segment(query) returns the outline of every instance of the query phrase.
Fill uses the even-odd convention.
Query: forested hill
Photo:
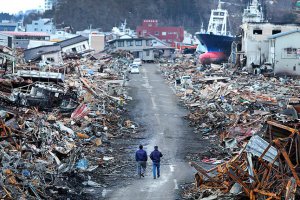
[[[54,17],[57,24],[62,24],[72,26],[74,30],[82,30],[87,28],[91,25],[94,28],[102,28],[103,31],[109,31],[114,26],[118,26],[126,18],[129,27],[133,29],[143,21],[143,19],[158,19],[160,25],[183,26],[188,30],[192,32],[200,30],[201,24],[207,25],[210,15],[210,10],[217,7],[218,0],[58,0],[58,4],[55,9],[54,13]],[[295,22],[295,17],[291,12],[293,3],[292,2],[296,0],[262,0],[263,2],[267,18],[269,21],[278,22]],[[235,32],[240,24],[243,10],[246,6],[249,0],[223,0],[224,4],[223,5],[228,11],[230,15],[230,23],[232,31]]]

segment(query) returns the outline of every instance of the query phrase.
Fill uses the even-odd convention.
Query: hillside
[[[71,26],[75,30],[82,30],[92,26],[92,28],[100,28],[104,31],[110,31],[113,26],[117,26],[126,19],[130,28],[135,29],[136,26],[140,25],[143,19],[158,19],[160,25],[183,26],[187,30],[191,32],[199,31],[202,23],[206,29],[210,15],[210,10],[217,7],[218,0],[152,0],[148,1],[144,0],[58,0],[58,4],[53,12],[47,12],[44,17],[54,17],[55,21],[58,26]],[[296,21],[296,15],[292,14],[293,2],[296,0],[264,0],[264,5],[266,18],[271,22],[292,23]],[[230,12],[230,28],[233,33],[237,32],[239,26],[241,22],[241,18],[243,10],[246,6],[249,0],[225,0],[223,6]],[[38,17],[34,15],[28,15],[25,18],[25,24]]]

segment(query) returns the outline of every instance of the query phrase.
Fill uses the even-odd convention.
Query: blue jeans
[[[156,169],[157,171],[157,177],[161,176],[160,175],[160,163],[157,163],[153,162],[153,177],[156,178]]]
[[[146,169],[146,161],[137,161],[137,167],[138,175],[141,176],[141,174],[144,174]]]

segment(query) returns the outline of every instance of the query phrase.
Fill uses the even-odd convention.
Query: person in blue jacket
[[[137,163],[138,176],[141,178],[142,177],[144,177],[144,175],[146,168],[147,157],[147,153],[144,149],[143,151],[143,147],[141,144],[139,147],[139,150],[137,150],[135,156]]]
[[[154,146],[154,150],[155,151],[151,152],[150,157],[153,163],[153,176],[155,180],[156,178],[156,173],[157,171],[157,176],[159,179],[160,175],[160,158],[163,156],[161,152],[159,151],[158,150],[158,146]]]

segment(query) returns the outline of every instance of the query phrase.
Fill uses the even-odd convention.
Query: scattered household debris
[[[233,198],[239,196],[251,199],[299,199],[299,188],[300,184],[299,173],[299,134],[298,130],[299,124],[299,80],[290,78],[278,78],[270,76],[258,75],[253,75],[246,72],[220,65],[204,66],[194,65],[190,57],[184,56],[172,63],[161,62],[160,66],[163,75],[176,91],[177,95],[190,112],[186,117],[194,128],[196,133],[201,135],[203,139],[213,143],[210,149],[200,151],[198,156],[189,157],[192,166],[197,170],[194,187],[185,190],[183,194],[184,198],[207,199]],[[188,77],[192,80],[189,85],[181,81],[182,77]],[[211,169],[208,165],[212,165]]]
[[[69,197],[74,194],[81,195],[82,192],[88,192],[85,188],[78,190],[65,183],[72,177],[77,177],[76,180],[81,180],[81,186],[88,187],[106,187],[104,185],[92,180],[89,173],[101,169],[103,174],[117,173],[116,163],[120,163],[120,158],[114,154],[118,151],[111,148],[110,144],[113,139],[122,137],[127,138],[133,136],[138,130],[138,125],[126,117],[124,104],[132,98],[127,94],[124,76],[132,55],[125,53],[123,58],[122,53],[118,57],[108,56],[95,57],[80,55],[77,60],[65,58],[63,68],[58,67],[54,71],[46,66],[40,69],[35,66],[31,67],[23,63],[17,63],[15,73],[11,70],[0,78],[0,128],[1,138],[0,142],[1,166],[0,178],[1,182],[0,196],[4,199],[39,199],[60,198],[65,195]]]

